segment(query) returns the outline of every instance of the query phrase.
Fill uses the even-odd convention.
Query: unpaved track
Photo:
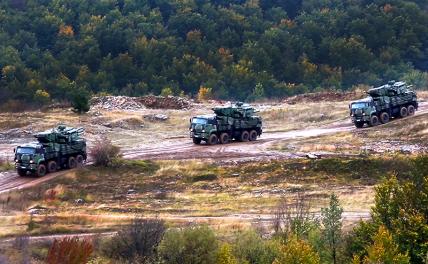
[[[200,216],[196,217],[190,216],[178,216],[173,215],[160,217],[164,220],[183,223],[185,224],[192,223],[219,223],[224,224],[240,222],[245,222],[261,226],[270,227],[275,219],[275,215],[263,214],[230,214],[232,215],[220,216]],[[76,237],[83,239],[98,237],[108,237],[117,234],[114,230],[109,232],[78,233],[70,234],[40,235],[41,236],[30,236],[29,239],[31,243],[47,242],[57,239]],[[342,214],[342,220],[346,223],[354,223],[363,220],[369,220],[371,216],[369,211],[344,211]],[[0,245],[4,244],[5,245],[14,243],[16,239],[15,237],[9,238],[0,239]],[[128,215],[118,215],[119,218],[129,220],[134,218],[136,216]],[[317,219],[321,216],[320,212],[316,212],[312,215]]]
[[[274,144],[284,140],[295,139],[300,139],[356,130],[348,118],[346,121],[335,123],[325,127],[290,131],[286,132],[273,132],[263,133],[261,137],[256,141],[252,142],[233,142],[229,144],[208,146],[204,145],[194,145],[189,138],[177,138],[164,140],[163,142],[154,142],[152,147],[143,147],[123,149],[123,157],[129,159],[169,160],[204,159],[233,161],[240,160],[260,160],[285,159],[302,156],[295,153],[289,153],[277,151],[273,151],[269,149]],[[14,190],[28,188],[69,172],[69,170],[49,174],[41,178],[29,177],[20,177],[13,171],[9,171],[0,173],[0,194]],[[425,102],[420,104],[419,110],[416,115],[428,113],[428,103]],[[363,130],[371,128],[364,128]]]

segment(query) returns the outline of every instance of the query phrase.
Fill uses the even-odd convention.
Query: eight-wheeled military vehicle
[[[203,115],[194,117],[190,119],[190,136],[195,144],[199,144],[203,141],[210,145],[220,143],[225,144],[234,139],[238,141],[255,141],[262,133],[262,119],[258,116],[255,115],[255,109],[246,104],[240,103],[236,103],[229,106],[217,107],[212,109],[215,113],[212,115]]]
[[[25,176],[28,174],[39,176],[43,176],[48,172],[54,172],[61,168],[74,168],[78,166],[82,166],[87,157],[86,146],[86,141],[81,136],[85,129],[82,128],[72,128],[61,125],[55,128],[34,135],[37,140],[37,142],[17,146],[15,150],[15,165],[17,172],[20,176]]]
[[[356,127],[360,128],[367,124],[370,126],[374,126],[381,123],[383,124],[389,122],[390,118],[405,117],[414,114],[418,107],[417,96],[414,91],[410,90],[410,86],[403,82],[390,81],[388,84],[368,90],[368,97],[360,100],[354,101],[349,105],[351,118]]]

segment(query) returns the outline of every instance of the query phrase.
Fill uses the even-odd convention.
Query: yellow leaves
[[[205,87],[201,86],[199,89],[198,94],[198,100],[201,101],[207,100],[211,98],[212,96],[212,88]]]
[[[405,264],[410,263],[410,259],[407,254],[402,254],[399,249],[390,232],[384,226],[380,226],[380,227],[377,233],[373,238],[373,244],[367,248],[368,255],[364,259],[362,264],[386,263],[397,264]],[[359,258],[354,256],[354,260],[355,259]],[[358,263],[357,261],[352,263]]]
[[[74,36],[74,31],[72,27],[73,26],[65,25],[61,25],[59,29],[59,33],[57,33],[61,36],[72,37]]]
[[[229,244],[225,243],[220,248],[218,252],[217,259],[217,264],[238,264],[238,262],[232,253],[231,247]]]
[[[285,245],[280,245],[280,254],[275,260],[272,264],[320,264],[320,257],[306,241],[300,240],[293,236]]]
[[[186,40],[190,42],[196,42],[201,41],[202,35],[200,30],[192,30],[188,32],[186,36]]]

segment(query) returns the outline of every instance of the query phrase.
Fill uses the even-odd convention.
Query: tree
[[[331,253],[331,256],[334,264],[338,263],[337,262],[337,249],[341,242],[341,230],[342,226],[341,217],[343,210],[340,204],[337,196],[334,193],[330,195],[329,207],[321,209],[321,221],[323,225],[323,236],[326,242]]]
[[[392,235],[390,233],[384,226],[380,226],[378,231],[373,239],[374,241],[372,245],[367,248],[368,256],[364,257],[363,264],[373,264],[377,263],[390,264],[405,264],[410,263],[410,259],[407,254],[402,254],[399,250],[398,246],[393,239]]]

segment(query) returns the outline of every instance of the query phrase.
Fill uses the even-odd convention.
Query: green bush
[[[218,246],[218,242],[213,231],[206,226],[201,226],[197,227],[189,227],[182,229],[172,229],[167,232],[159,246],[159,254],[163,261],[167,264],[202,264],[200,263],[209,264],[215,264],[217,259]]]

